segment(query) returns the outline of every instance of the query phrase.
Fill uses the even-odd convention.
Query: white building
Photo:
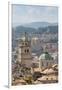
[[[27,33],[25,33],[25,36],[21,39],[18,40],[18,57],[17,61],[23,65],[27,67],[31,67],[32,63],[32,59],[31,46],[31,42],[29,38],[28,37]]]
[[[54,64],[54,60],[53,59],[49,53],[45,52],[46,53],[41,54],[39,58],[39,68],[45,67],[44,68],[52,66]]]

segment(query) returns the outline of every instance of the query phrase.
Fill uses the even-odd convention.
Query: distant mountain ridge
[[[42,27],[35,28],[31,27],[19,26],[18,26],[14,28],[12,28],[12,31],[15,32],[15,33],[17,36],[25,32],[32,34],[33,33],[40,33],[41,34],[48,31],[48,32],[53,33],[58,33],[58,25],[54,25],[50,26]]]
[[[15,33],[15,36],[18,37],[19,37],[26,32],[27,32],[27,33],[32,35],[33,34],[41,34],[45,32],[46,33],[47,32],[54,33],[58,33],[58,24],[49,24],[49,25],[48,27],[48,23],[47,25],[41,26],[43,27],[39,26],[40,27],[36,26],[39,28],[33,28],[33,25],[32,27],[22,26],[18,26],[14,28],[12,28],[12,32],[14,32],[12,33],[14,37],[14,33]],[[36,23],[37,25],[37,22]],[[45,22],[45,24],[46,24],[46,23]]]
[[[27,24],[21,25],[21,26],[33,28],[45,27],[52,26],[56,26],[57,24],[58,23],[54,23],[42,22],[32,22]]]

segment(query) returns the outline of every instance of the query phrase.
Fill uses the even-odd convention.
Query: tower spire
[[[26,31],[25,34],[25,40],[28,40],[28,36]]]

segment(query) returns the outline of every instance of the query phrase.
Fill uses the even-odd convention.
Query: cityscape
[[[11,16],[16,18],[16,21],[13,17],[12,24],[13,24],[12,27],[12,75],[11,82],[13,86],[18,85],[28,85],[45,84],[58,83],[58,27],[57,12],[57,7],[52,7],[41,6],[19,5],[12,5],[12,12],[19,15]],[[23,18],[23,13],[26,16],[24,17]],[[19,17],[20,14],[20,19],[18,19]],[[44,8],[45,12],[43,10]],[[46,15],[43,14],[47,13],[46,14]],[[29,13],[28,12],[29,10]],[[29,15],[29,18],[28,16]],[[48,20],[50,21],[47,21]]]

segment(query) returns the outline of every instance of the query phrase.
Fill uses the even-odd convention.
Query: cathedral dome
[[[52,60],[53,59],[51,55],[47,52],[46,52],[42,54],[41,54],[39,58],[39,60]]]

